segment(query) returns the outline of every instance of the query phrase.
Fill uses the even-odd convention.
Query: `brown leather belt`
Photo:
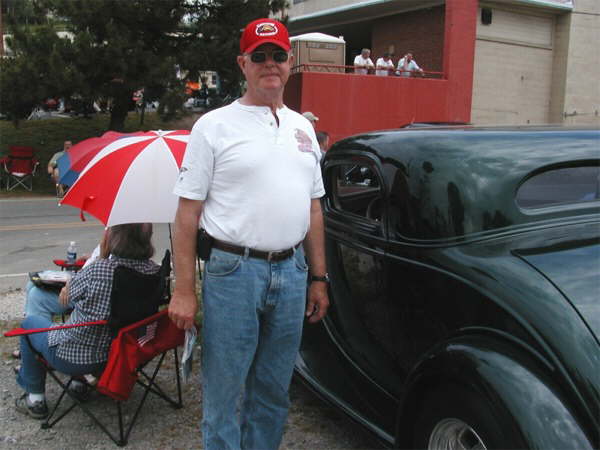
[[[214,239],[213,242],[213,247],[233,254],[244,255],[248,249],[248,256],[251,257],[263,259],[272,262],[278,262],[290,258],[301,244],[300,242],[292,248],[279,251],[262,251],[239,246]]]

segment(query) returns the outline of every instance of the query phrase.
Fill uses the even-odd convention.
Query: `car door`
[[[324,167],[324,177],[327,193],[324,203],[326,223],[326,245],[328,268],[331,279],[331,306],[325,322],[329,334],[350,362],[348,377],[353,380],[355,392],[360,393],[351,400],[360,403],[359,408],[374,421],[383,424],[389,431],[393,430],[394,406],[395,400],[384,387],[394,369],[386,349],[390,342],[387,303],[385,250],[387,242],[386,217],[386,195],[385,182],[378,159],[367,152],[349,151],[328,159]]]

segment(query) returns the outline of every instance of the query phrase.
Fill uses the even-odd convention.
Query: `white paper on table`
[[[72,274],[68,271],[62,271],[46,270],[44,271],[38,272],[38,276],[42,281],[51,282],[60,282],[65,283],[71,278]]]
[[[185,337],[184,348],[181,360],[181,374],[183,382],[187,382],[190,378],[192,370],[194,345],[196,341],[197,337],[197,330],[195,326],[190,327],[192,328],[187,329],[185,333]]]

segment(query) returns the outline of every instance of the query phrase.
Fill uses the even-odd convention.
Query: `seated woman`
[[[110,312],[110,300],[114,270],[118,266],[125,266],[145,274],[155,274],[160,267],[150,259],[154,253],[151,224],[127,224],[109,227],[101,244],[100,258],[76,274],[69,283],[63,300],[73,306],[73,311],[66,324],[73,324],[108,319]],[[42,354],[49,364],[60,372],[75,376],[101,372],[107,360],[112,337],[107,326],[87,326],[32,334],[28,337],[35,350]],[[46,372],[43,366],[36,358],[25,337],[21,337],[20,346],[22,364],[17,376],[17,382],[26,392],[15,401],[16,410],[37,419],[43,419],[48,413],[45,397],[45,382]],[[50,327],[54,325],[48,317],[31,315],[22,322],[22,328],[29,329]]]

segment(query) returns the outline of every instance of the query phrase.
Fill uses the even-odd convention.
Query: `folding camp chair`
[[[109,326],[115,336],[111,344],[107,364],[96,385],[92,386],[83,378],[70,376],[65,383],[39,355],[38,356],[45,364],[52,379],[62,388],[62,392],[47,418],[41,425],[43,429],[51,428],[76,407],[80,408],[119,446],[125,446],[149,393],[156,394],[175,408],[182,408],[182,402],[177,347],[184,344],[185,332],[177,328],[169,318],[167,309],[157,312],[158,306],[169,302],[170,252],[167,250],[158,275],[145,275],[125,267],[119,267],[115,270],[111,295],[111,312],[109,320],[75,325],[66,325],[62,327],[85,326]],[[95,414],[90,406],[69,389],[74,380],[87,383],[89,388],[111,398],[116,405],[116,412],[118,424],[118,434],[111,432],[104,421]],[[175,376],[178,395],[175,399],[168,395],[157,383],[157,375],[169,350],[173,353],[175,364]],[[122,405],[129,397],[135,384],[142,386],[143,393],[128,424],[124,424]],[[16,329],[4,335],[13,336],[49,330],[26,330]],[[58,410],[66,397],[72,398],[72,403],[63,411]],[[150,374],[148,364],[156,358],[157,361]]]
[[[34,156],[34,150],[32,147],[20,146],[10,146],[8,155],[3,160],[3,166],[6,178],[6,190],[12,190],[19,185],[32,192],[33,177],[39,162]]]

